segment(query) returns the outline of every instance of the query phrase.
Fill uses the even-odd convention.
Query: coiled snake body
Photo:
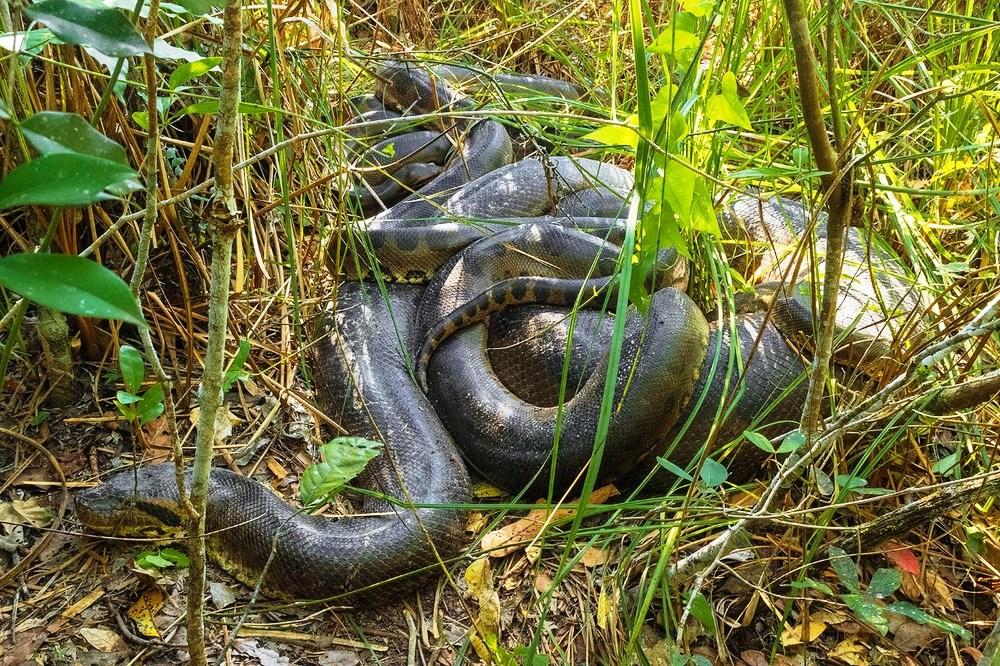
[[[550,306],[572,304],[577,297],[599,307],[613,284],[622,204],[632,187],[630,175],[608,164],[566,158],[528,159],[514,164],[507,130],[494,120],[450,118],[440,129],[454,143],[447,163],[435,168],[424,186],[331,244],[330,266],[351,278],[339,286],[335,309],[325,320],[314,355],[317,395],[328,414],[351,432],[386,443],[381,454],[368,465],[366,485],[394,501],[368,497],[358,517],[316,518],[295,511],[260,484],[220,469],[213,470],[208,515],[209,553],[242,580],[283,598],[345,598],[358,606],[384,601],[420,579],[411,575],[456,555],[462,547],[463,513],[454,506],[467,501],[469,479],[458,452],[482,475],[511,492],[568,488],[590,461],[607,362],[610,318],[598,308],[578,311],[572,336],[567,312]],[[601,480],[645,476],[660,455],[682,467],[696,456],[714,428],[716,442],[730,441],[750,427],[770,433],[801,411],[803,365],[782,334],[759,313],[711,323],[682,291],[687,275],[673,254],[663,253],[649,316],[629,314]],[[84,522],[100,532],[138,532],[179,525],[172,466],[160,465],[118,474],[103,485],[77,494],[77,511]],[[399,62],[381,72],[380,97],[400,111],[468,110],[471,103],[425,73]],[[859,301],[845,330],[870,315],[869,296],[879,286],[881,307],[853,346],[884,353],[891,335],[885,314],[913,307],[900,280],[880,274],[874,283],[859,269],[843,293]],[[794,202],[764,204],[747,197],[731,200],[724,215],[741,223],[724,225],[772,248],[775,234],[798,240],[808,218]],[[803,331],[803,317],[811,319],[808,270],[789,276],[788,257],[773,253],[763,257],[769,279],[780,275],[792,288],[776,292],[778,320]],[[728,465],[740,477],[760,469],[760,451],[745,446]],[[564,351],[568,359],[565,403],[558,407]],[[847,245],[864,257],[856,232]],[[377,273],[384,279],[384,291],[368,278]],[[426,370],[427,396],[416,386]]]

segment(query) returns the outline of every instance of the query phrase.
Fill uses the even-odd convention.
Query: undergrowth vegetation
[[[878,403],[895,374],[872,378],[845,370],[825,401],[826,414],[861,414],[792,485],[779,489],[764,512],[753,513],[777,464],[743,487],[726,484],[726,454],[713,452],[670,491],[653,495],[597,489],[588,477],[583,510],[531,514],[543,528],[508,529],[535,505],[479,488],[470,515],[470,547],[429,595],[384,614],[335,621],[337,631],[370,663],[407,663],[407,636],[422,654],[409,663],[729,663],[799,663],[804,655],[823,663],[975,663],[997,618],[1000,544],[993,494],[964,494],[854,557],[842,534],[943,488],[991,483],[1000,412],[989,394],[943,415],[928,407],[943,389],[991,377],[998,355],[996,335],[989,330],[919,369],[918,379]],[[774,192],[804,201],[818,215],[825,198],[803,117],[787,21],[777,0],[603,1],[375,2],[271,4],[244,6],[242,101],[235,153],[235,186],[245,225],[235,237],[228,323],[230,369],[220,455],[282,489],[296,483],[328,424],[313,404],[308,360],[314,324],[337,287],[323,261],[323,246],[359,216],[347,198],[351,159],[343,124],[353,115],[350,98],[372,90],[372,73],[390,53],[431,62],[460,62],[488,72],[515,71],[574,81],[592,93],[581,102],[561,103],[488,91],[477,93],[478,112],[500,118],[518,136],[518,152],[597,156],[644,174],[642,196],[654,208],[639,217],[636,286],[658,241],[680,246],[696,261],[704,301],[718,313],[732,311],[753,280],[728,265],[735,247],[718,239],[715,207],[732,190]],[[123,165],[158,176],[159,207],[146,270],[133,279],[159,360],[171,378],[179,431],[167,431],[158,376],[142,369],[136,328],[80,316],[68,317],[71,362],[51,346],[45,311],[24,310],[12,288],[2,288],[1,437],[20,447],[25,437],[51,448],[69,476],[99,472],[89,461],[166,460],[174,437],[191,444],[207,329],[206,308],[211,260],[207,223],[221,30],[209,1],[159,5],[155,78],[160,123],[150,124],[141,62],[65,43],[16,7],[0,0],[0,173],[9,174],[40,151],[23,128],[40,111],[76,112],[121,147]],[[989,320],[980,315],[996,299],[1000,218],[1000,5],[994,0],[919,2],[859,0],[810,4],[808,17],[830,126],[840,126],[837,148],[854,184],[856,221],[871,244],[895,255],[922,302],[897,357],[901,368],[936,342]],[[6,201],[0,214],[0,255],[49,250],[92,258],[128,281],[136,264],[145,195],[119,188],[114,201],[60,208]],[[680,570],[675,564],[748,515],[754,519],[739,541],[694,569]],[[73,572],[40,560],[18,579],[23,590],[81,585]],[[21,611],[6,589],[0,591],[0,618],[7,624],[49,616],[41,602]],[[23,459],[0,448],[0,478],[17,479]],[[333,615],[298,610],[294,620],[313,632]],[[679,197],[702,202],[682,217],[656,205]],[[158,130],[162,147],[152,165],[145,158],[148,129]],[[235,622],[243,608],[215,611],[212,621]],[[260,630],[269,602],[258,600],[252,612]],[[749,445],[773,446],[752,432]]]

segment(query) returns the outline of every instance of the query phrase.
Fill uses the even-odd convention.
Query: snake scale
[[[220,468],[212,471],[207,523],[209,554],[241,580],[283,598],[336,599],[359,605],[379,604],[420,583],[419,575],[461,552],[465,517],[458,506],[469,500],[469,478],[463,460],[480,474],[510,492],[568,489],[589,462],[596,431],[612,320],[606,311],[613,300],[624,204],[632,189],[632,175],[610,164],[565,157],[528,157],[515,163],[508,130],[489,116],[462,117],[475,105],[447,83],[483,82],[473,70],[460,67],[427,71],[399,61],[379,71],[376,107],[363,113],[352,136],[362,136],[371,122],[401,123],[407,115],[447,111],[401,149],[361,152],[357,169],[380,174],[362,185],[375,195],[360,205],[384,204],[383,196],[402,197],[330,242],[328,264],[345,278],[320,329],[313,359],[317,396],[326,413],[350,432],[385,443],[382,452],[369,465],[360,485],[373,489],[352,517],[316,517],[297,512],[263,485]],[[771,319],[757,312],[710,322],[685,293],[686,267],[672,252],[661,252],[649,314],[629,313],[600,481],[639,482],[662,456],[682,467],[697,457],[714,428],[714,442],[734,441],[747,427],[774,434],[798,419],[804,395],[804,364],[785,336],[811,333],[813,262],[796,262],[788,251],[804,233],[808,213],[794,201],[736,196],[723,207],[723,225],[730,237],[753,241],[759,284],[770,284]],[[878,259],[876,275],[859,268],[845,278],[841,299],[848,361],[861,363],[866,355],[891,356],[893,318],[915,305],[889,256],[866,246],[854,228],[848,239],[848,265]],[[94,531],[118,534],[176,531],[180,524],[172,466],[156,465],[116,474],[102,485],[77,493],[77,515]],[[578,88],[548,79],[511,77],[503,85],[571,99]],[[732,476],[745,478],[760,470],[763,453],[745,444],[728,463]],[[385,183],[411,177],[396,170],[418,163],[417,185],[377,190]],[[563,405],[558,407],[564,359],[568,359]],[[584,305],[571,320],[566,312],[579,298]],[[651,487],[670,482],[661,468]]]

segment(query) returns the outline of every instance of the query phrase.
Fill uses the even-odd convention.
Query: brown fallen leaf
[[[114,631],[105,627],[84,627],[79,630],[80,635],[93,647],[100,652],[109,653],[127,650],[127,646],[122,638]]]
[[[533,541],[547,524],[566,518],[574,514],[574,509],[557,509],[553,511],[546,508],[532,509],[525,517],[485,535],[481,543],[482,548],[493,558],[503,557],[526,547]],[[613,485],[608,485],[593,491],[587,504],[592,505],[601,504],[619,493]]]
[[[595,547],[589,547],[584,551],[579,563],[588,569],[607,563],[609,555],[606,550]]]

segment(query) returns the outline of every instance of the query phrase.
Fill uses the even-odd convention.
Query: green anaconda
[[[414,67],[399,62],[380,73],[379,94],[400,112],[428,113],[444,105],[459,114],[448,116],[453,145],[445,164],[410,196],[343,233],[331,247],[330,268],[347,276],[319,332],[314,354],[317,397],[328,415],[351,432],[384,442],[384,452],[369,464],[364,484],[394,501],[367,498],[358,517],[322,518],[299,514],[259,483],[220,469],[213,470],[208,522],[210,554],[248,584],[264,576],[264,590],[281,597],[344,598],[361,606],[383,601],[417,581],[411,575],[456,555],[462,549],[463,514],[454,507],[468,498],[468,477],[458,453],[479,473],[512,492],[545,489],[551,473],[558,491],[566,490],[590,460],[607,360],[610,318],[602,306],[577,312],[572,336],[568,308],[546,304],[572,302],[574,294],[598,306],[613,284],[622,203],[631,191],[631,177],[610,164],[562,157],[525,159],[512,164],[511,141],[502,125],[486,118],[462,119],[471,103]],[[682,467],[699,455],[711,431],[719,443],[735,439],[749,426],[766,432],[798,417],[802,402],[804,365],[777,328],[758,313],[710,322],[681,289],[686,274],[666,257],[649,316],[629,314],[601,480],[644,476],[662,456]],[[803,308],[811,308],[812,278],[808,271],[788,276],[786,255],[772,246],[794,246],[805,233],[807,214],[793,202],[740,196],[727,202],[725,227],[758,242],[761,283],[780,275],[788,286],[768,291],[783,324],[809,332],[801,320]],[[178,524],[172,467],[161,465],[115,475],[106,484],[77,494],[78,514],[93,530],[122,533]],[[843,295],[857,302],[846,308],[845,336],[862,319],[866,329],[850,338],[853,348],[888,350],[892,336],[886,324],[911,304],[902,282],[883,267],[874,283],[858,270]],[[761,470],[761,452],[749,446],[728,463],[735,476],[749,476]],[[564,357],[569,359],[564,406],[556,408]],[[856,233],[848,239],[850,252],[868,252]],[[418,388],[418,378],[426,365],[427,395]],[[551,445],[560,431],[558,452]],[[378,272],[384,280],[365,281]]]

